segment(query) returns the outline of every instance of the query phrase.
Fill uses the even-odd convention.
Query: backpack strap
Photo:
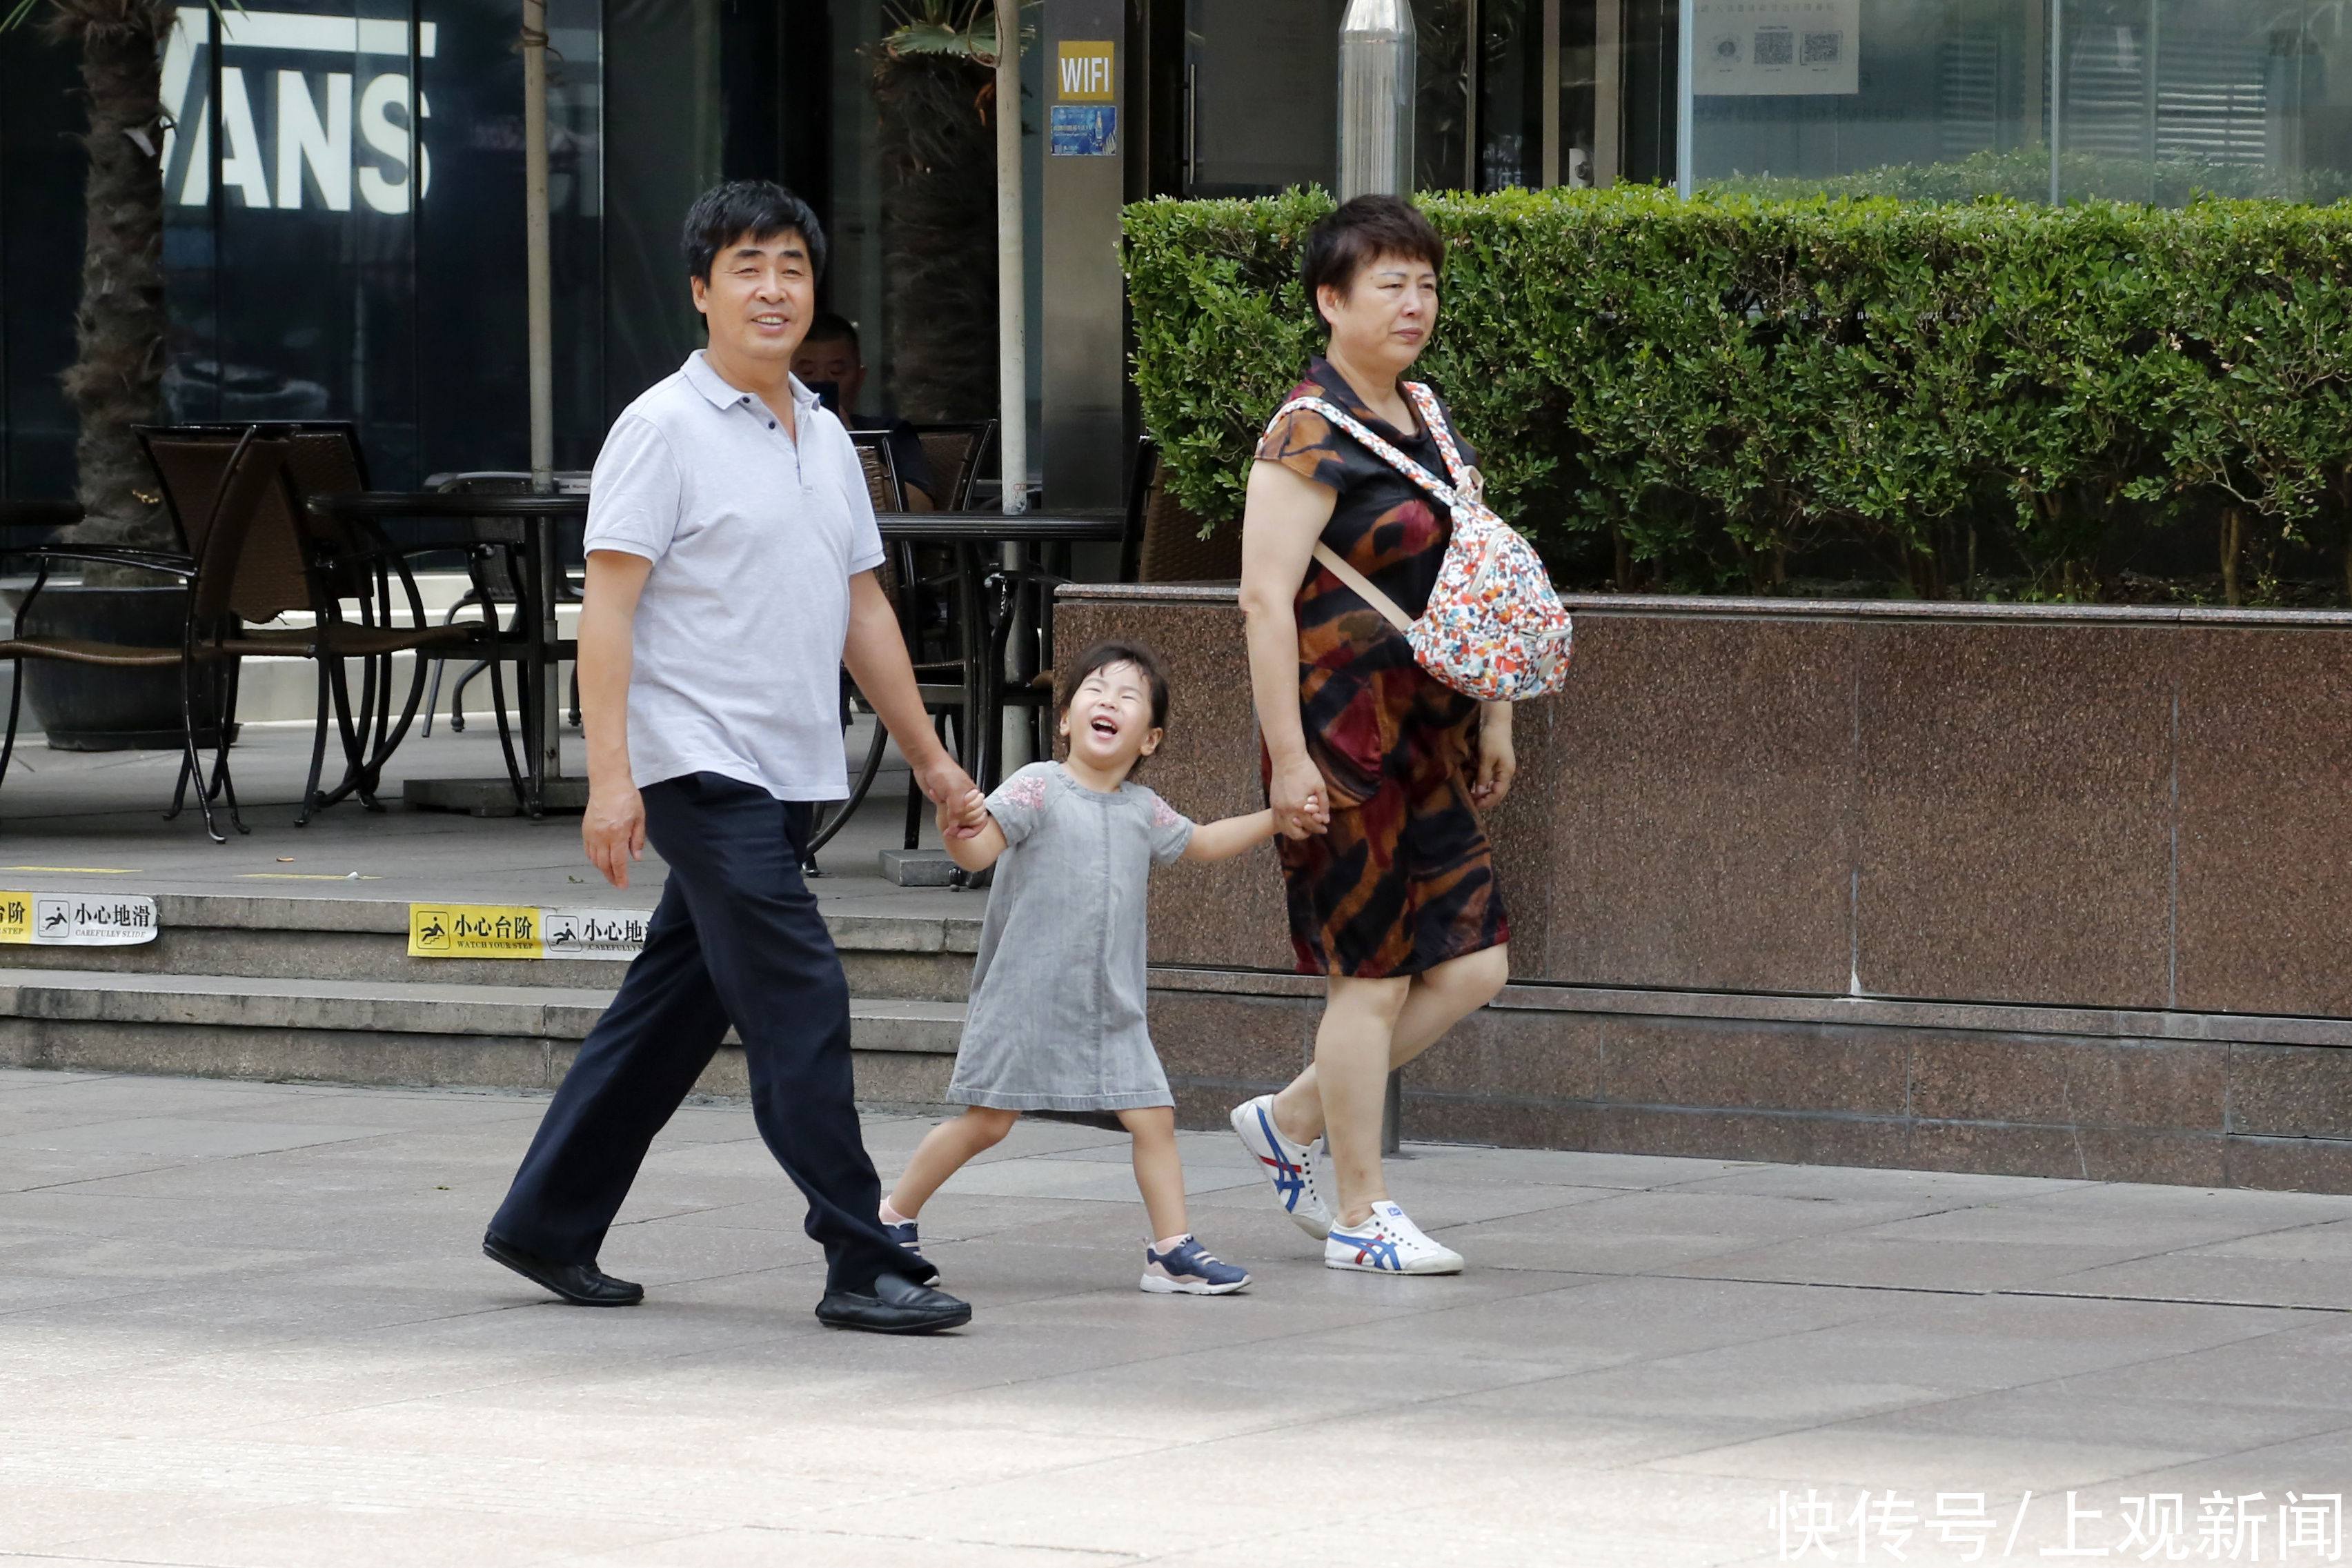
[[[1464,462],[1442,407],[1431,389],[1423,383],[1405,382],[1403,389],[1420,413],[1423,427],[1438,445],[1455,490],[1475,506],[1483,506],[1483,475]]]
[[[1338,406],[1323,399],[1304,396],[1286,402],[1275,413],[1274,422],[1298,410],[1314,411],[1351,435],[1364,447],[1411,479],[1451,510],[1463,504],[1464,498],[1454,489],[1397,447]],[[1446,444],[1441,444],[1441,452],[1449,451],[1450,434]]]
[[[1401,632],[1409,632],[1413,622],[1395,601],[1381,591],[1365,576],[1328,546],[1318,540],[1311,552],[1314,558]]]
[[[1361,445],[1414,482],[1452,512],[1464,505],[1479,506],[1475,486],[1459,492],[1337,405],[1319,398],[1301,397],[1284,403],[1269,424],[1296,411],[1313,411],[1354,437]],[[1414,620],[1353,566],[1318,539],[1311,555],[1402,633],[1410,631]],[[1424,425],[1435,438],[1457,482],[1466,476],[1472,487],[1478,482],[1475,469],[1466,469],[1427,388],[1417,383],[1405,383],[1422,414]]]

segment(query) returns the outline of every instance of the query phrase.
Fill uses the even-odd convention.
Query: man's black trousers
[[[917,1271],[878,1222],[879,1185],[855,1112],[847,983],[828,932],[800,873],[811,809],[719,775],[699,772],[644,789],[647,839],[671,869],[643,950],[565,1076],[490,1229],[509,1242],[558,1262],[593,1262],[654,1138],[683,1102],[733,1022],[744,1047],[755,1122],[766,1145],[810,1203],[805,1231],[826,1250],[829,1289],[868,1291],[878,1274]]]

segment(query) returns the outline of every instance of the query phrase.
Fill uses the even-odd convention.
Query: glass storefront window
[[[1336,183],[1338,37],[1345,0],[1185,0],[1184,189],[1192,196],[1259,196],[1308,183],[1329,189]]]
[[[1683,0],[1691,28],[1690,146],[1684,176],[1694,183],[1792,194],[1813,190],[1961,199],[1987,192],[2042,200],[2094,196],[2176,204],[2198,192],[2330,200],[2352,188],[2352,37],[2338,0]]]

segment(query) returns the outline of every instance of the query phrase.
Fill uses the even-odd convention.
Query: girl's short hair
[[[1346,297],[1363,270],[1384,256],[1400,256],[1424,261],[1442,276],[1445,245],[1433,225],[1410,201],[1397,195],[1372,193],[1352,197],[1315,225],[1308,235],[1302,256],[1301,272],[1308,302],[1322,320],[1317,291],[1327,284]]]
[[[1118,664],[1129,664],[1143,675],[1150,695],[1152,727],[1164,729],[1170,704],[1170,679],[1164,664],[1156,651],[1140,643],[1114,639],[1094,644],[1069,668],[1057,695],[1056,714],[1067,715],[1079,688],[1089,676]]]

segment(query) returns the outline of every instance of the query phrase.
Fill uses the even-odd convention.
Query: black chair
[[[892,599],[913,664],[918,691],[943,744],[955,750],[972,722],[966,714],[960,576],[955,551],[948,550],[927,574],[922,549],[902,540],[890,549],[882,580]],[[885,496],[901,503],[904,497],[886,431],[851,432],[867,470],[870,491],[877,470],[890,476]],[[919,845],[925,797],[909,784],[901,847],[910,850]],[[904,510],[903,505],[885,508],[877,504],[877,510]],[[873,752],[878,765],[880,736]]]
[[[424,622],[421,598],[399,555],[373,528],[310,512],[302,504],[312,497],[355,493],[371,487],[365,457],[352,422],[320,420],[215,423],[137,428],[136,434],[160,481],[166,509],[184,538],[193,538],[234,449],[249,436],[286,445],[285,477],[295,497],[294,546],[308,563],[311,589],[340,622],[343,602],[352,604],[357,627],[394,630],[404,612],[412,627]],[[383,768],[406,730],[425,678],[421,659],[414,674],[403,719],[394,726],[394,653],[411,651],[387,643],[387,652],[358,656],[360,687],[354,698],[340,668],[333,678],[346,761],[343,776],[332,789],[308,792],[301,823],[318,809],[355,794],[371,811],[383,809],[376,795]]]
[[[331,554],[309,529],[291,467],[294,443],[249,432],[231,447],[201,440],[174,444],[167,434],[142,434],[184,482],[179,504],[169,508],[186,550],[153,551],[53,545],[28,551],[40,569],[20,608],[19,626],[27,622],[53,567],[66,560],[133,566],[177,578],[189,585],[189,609],[178,649],[127,648],[24,632],[0,643],[0,657],[55,659],[113,668],[178,666],[181,674],[184,756],[170,817],[179,814],[192,781],[209,836],[224,843],[212,802],[223,800],[231,823],[243,832],[228,761],[240,660],[248,657],[305,657],[320,668],[319,710],[300,825],[319,808],[328,711],[333,711],[348,759],[359,766],[362,751],[343,674],[345,661],[387,661],[397,653],[490,640],[496,625],[431,626],[417,612],[411,627],[345,620],[336,586],[376,580],[402,565],[380,546]],[[21,709],[19,682],[0,749],[0,779],[11,760]],[[210,685],[209,712],[199,716],[198,672],[208,665],[223,672]],[[193,476],[210,468],[202,510],[184,509]],[[277,620],[291,612],[309,612],[310,625],[280,629],[249,624]],[[198,738],[211,733],[215,753],[208,774],[199,755]],[[391,744],[394,746],[415,713],[415,688]]]
[[[517,519],[471,518],[468,543],[464,547],[469,587],[451,606],[446,619],[454,622],[468,605],[514,605],[509,638],[520,638],[535,585],[525,585],[524,549],[528,524]],[[529,494],[534,487],[533,476],[525,471],[477,471],[430,476],[426,487],[446,494]],[[470,681],[487,673],[493,677],[493,701],[503,710],[503,691],[489,660],[476,660],[458,676],[449,702],[449,727],[459,734],[465,730],[464,693]],[[425,704],[423,733],[429,737],[446,662],[436,659]],[[558,603],[581,603],[583,591],[580,582],[567,571],[559,573],[556,590]],[[591,476],[584,471],[565,471],[553,476],[560,492],[584,494]],[[576,666],[570,685],[568,719],[574,729],[581,727]],[[525,705],[539,699],[518,676],[518,693]]]
[[[988,448],[996,433],[997,421],[989,420],[918,423],[914,427],[933,478],[940,483],[940,494],[935,498],[939,509],[970,510]]]
[[[997,669],[1007,668],[1013,632],[1024,625],[1035,627],[1034,672],[1024,679],[1011,679],[999,695],[1002,705],[1028,714],[1032,756],[1042,758],[1055,756],[1053,672],[1055,666],[1053,611],[1055,590],[1071,579],[1048,565],[999,569],[987,579],[986,600],[991,653]],[[1189,524],[1197,532],[1198,521],[1168,497],[1162,485],[1156,444],[1147,436],[1139,442],[1129,474],[1120,548],[1121,580],[1190,580],[1187,577],[1160,578],[1138,575],[1139,563],[1148,559],[1166,568],[1182,559],[1170,541],[1151,549],[1154,538],[1165,539]],[[1234,530],[1233,575],[1238,575],[1238,528]],[[989,766],[993,767],[1000,737],[990,737]]]

